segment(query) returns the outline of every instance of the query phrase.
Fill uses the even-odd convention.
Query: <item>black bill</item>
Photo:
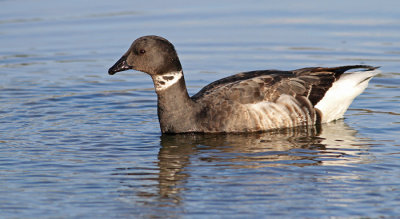
[[[132,69],[132,66],[128,65],[126,61],[127,56],[122,56],[108,71],[109,75],[113,75],[118,72],[127,70]]]

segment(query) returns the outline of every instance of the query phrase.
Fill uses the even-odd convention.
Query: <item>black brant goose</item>
[[[262,70],[239,73],[216,81],[206,86],[193,96],[189,96],[187,91],[180,61],[173,45],[167,40],[158,36],[144,36],[135,40],[125,54],[109,69],[108,73],[112,75],[117,72],[132,69],[149,74],[152,78],[158,98],[158,116],[162,133],[183,133],[200,132],[205,133],[252,132],[318,124],[333,121],[341,118],[355,97],[362,93],[368,85],[369,80],[379,72],[376,67],[364,65],[356,65],[324,68],[326,67],[310,67],[290,71],[270,70]],[[361,69],[359,71],[343,74],[350,69]]]

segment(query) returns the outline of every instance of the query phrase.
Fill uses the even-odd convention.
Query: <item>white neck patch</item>
[[[181,71],[177,72],[172,72],[161,75],[157,75],[153,77],[153,80],[156,91],[161,91],[166,89],[174,84],[180,80],[178,79],[181,79],[183,75],[183,72]]]

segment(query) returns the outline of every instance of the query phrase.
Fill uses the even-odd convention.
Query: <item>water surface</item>
[[[193,3],[178,0],[143,2],[121,1],[75,1],[56,2],[47,0],[29,1],[15,1],[5,0],[0,2],[0,216],[4,218],[55,218],[60,217],[111,218],[115,217],[138,218],[160,217],[165,218],[288,217],[312,218],[339,217],[392,217],[400,215],[400,146],[400,97],[399,93],[400,75],[400,18],[398,1],[337,1],[329,3],[276,1],[260,2],[205,1]],[[109,76],[106,71],[125,51],[134,39],[147,34],[162,35],[175,44],[183,66],[190,95],[194,94],[208,83],[237,72],[260,69],[294,69],[309,66],[329,66],[359,64],[381,66],[383,73],[372,80],[368,89],[354,101],[343,120],[317,127],[256,134],[206,135],[162,135],[159,130],[156,109],[156,98],[150,77],[142,73],[131,71]]]

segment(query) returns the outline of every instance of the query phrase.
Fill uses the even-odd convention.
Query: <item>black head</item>
[[[144,72],[150,75],[161,75],[165,73],[173,72],[182,70],[180,62],[174,47],[169,41],[161,37],[157,36],[144,36],[135,40],[127,52],[109,69],[108,73],[111,75],[115,74],[117,72],[132,69]]]

